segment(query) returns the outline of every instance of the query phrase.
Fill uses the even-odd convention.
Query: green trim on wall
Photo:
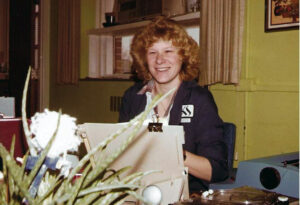
[[[81,20],[80,25],[81,23],[80,36],[81,45],[80,52],[80,78],[86,78],[88,75],[88,71],[89,61],[88,63],[89,57],[89,47],[88,49],[89,41],[87,31],[94,28],[95,26],[95,0],[91,0],[87,1],[85,0],[81,0]]]

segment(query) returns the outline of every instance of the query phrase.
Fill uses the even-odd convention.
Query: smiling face
[[[148,48],[146,56],[147,56],[147,60],[149,72],[150,72],[155,82],[159,84],[167,84],[173,86],[178,86],[181,82],[180,76],[179,73],[181,69],[182,63],[182,59],[178,52],[179,52],[179,49],[172,45],[171,41],[158,40],[160,41],[155,42],[152,46]]]

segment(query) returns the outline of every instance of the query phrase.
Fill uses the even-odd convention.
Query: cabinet
[[[116,70],[120,71],[120,69],[116,69],[119,63],[116,60],[116,58],[120,58],[121,52],[119,46],[120,41],[124,36],[128,36],[132,35],[139,29],[145,26],[151,21],[148,20],[127,24],[117,25],[109,27],[93,29],[88,31],[89,39],[89,78],[104,79],[130,79],[132,75],[127,72],[116,72]],[[171,18],[181,23],[185,27],[189,27],[194,26],[199,27],[200,19],[200,12],[194,12],[183,15],[177,16]],[[121,70],[123,69],[128,71],[128,63],[126,63],[127,68],[121,66]]]

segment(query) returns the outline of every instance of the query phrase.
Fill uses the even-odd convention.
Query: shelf
[[[145,26],[149,23],[150,23],[150,20],[145,20],[143,21],[135,22],[127,24],[118,25],[102,28],[89,30],[88,33],[90,35],[127,35],[131,34],[135,32],[139,29]],[[185,26],[195,25],[199,25],[200,21],[200,12],[192,12],[194,13],[190,13],[183,15],[175,16],[170,19],[172,19],[179,22],[181,24]]]
[[[115,80],[122,81],[127,81],[131,80],[130,81],[134,79],[134,78],[133,74],[110,74],[112,75],[107,75],[100,77],[95,78],[89,77],[82,79],[79,80],[84,81],[111,81]]]

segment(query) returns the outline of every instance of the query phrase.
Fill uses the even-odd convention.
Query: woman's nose
[[[165,59],[163,55],[164,54],[158,53],[156,57],[156,63],[160,64],[164,63]]]

